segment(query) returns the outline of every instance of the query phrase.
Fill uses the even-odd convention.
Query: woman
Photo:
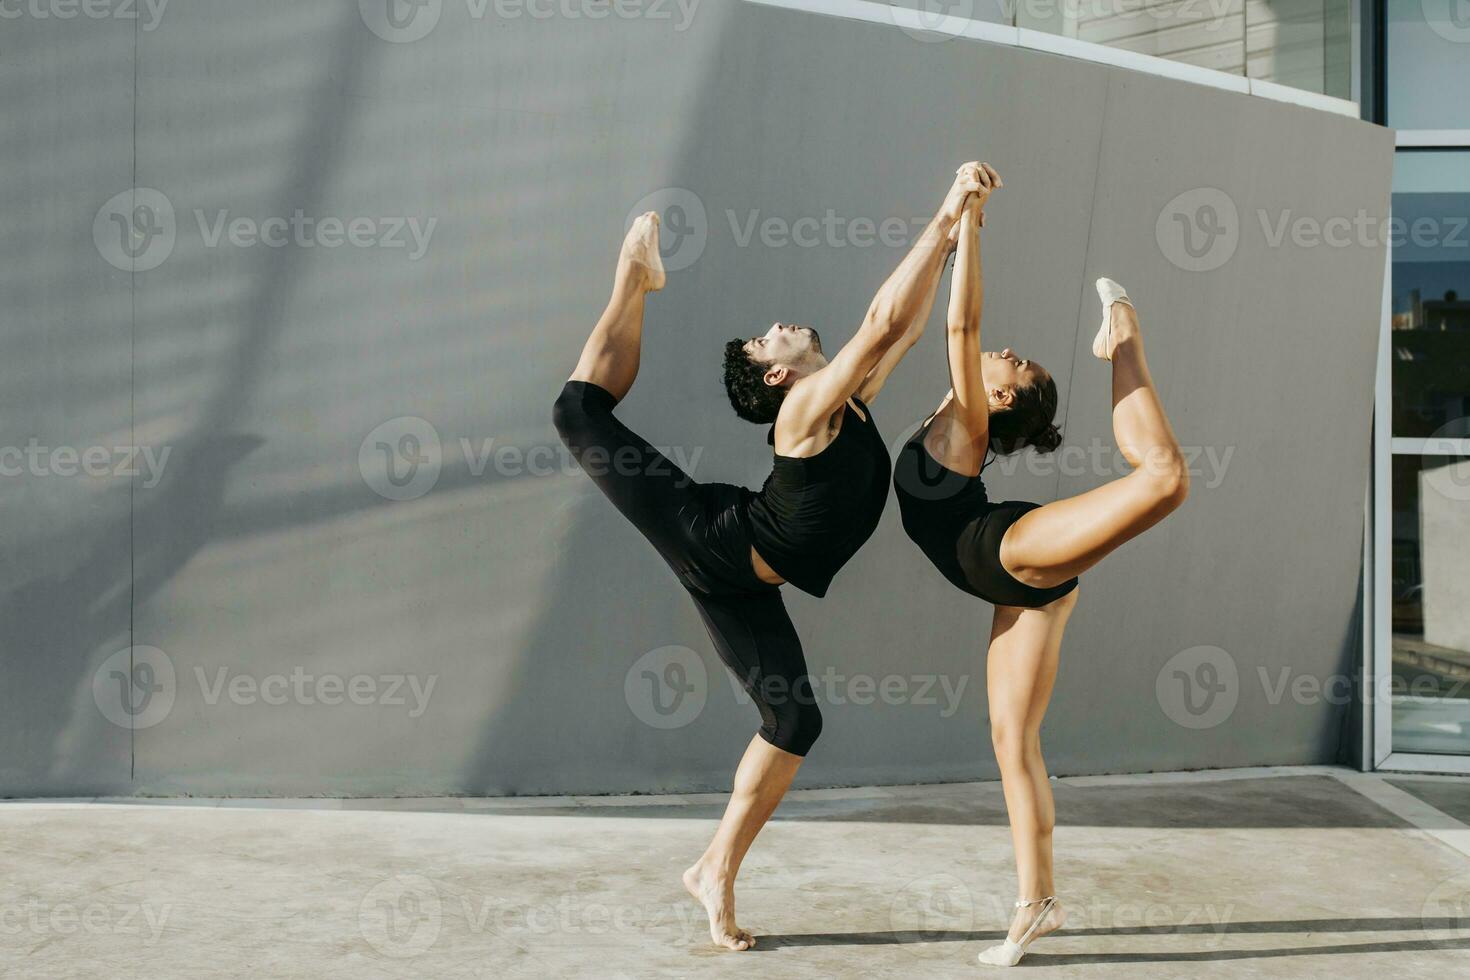
[[[947,259],[950,237],[968,197],[979,189],[977,165],[962,168],[933,222],[875,297],[855,337],[828,361],[814,329],[778,323],[760,337],[730,341],[725,350],[725,382],[732,407],[747,421],[771,425],[773,472],[759,493],[726,484],[698,484],[613,415],[638,374],[645,297],[665,284],[658,248],[658,218],[651,212],[636,219],[623,244],[610,301],[554,407],[555,426],[581,466],[613,504],[659,552],[692,598],[720,656],[757,704],[764,722],[739,763],[730,801],[708,850],[683,876],[685,887],[706,909],[713,942],[731,950],[749,950],[755,939],[735,923],[733,885],[745,853],[784,795],[823,724],[798,638],[778,590],[786,581],[820,598],[836,573],[874,532],[886,500],[891,465],[867,405],[923,327]]]
[[[1053,802],[1040,746],[1040,727],[1055,680],[1063,631],[1077,600],[1078,576],[1179,507],[1189,490],[1187,467],[1149,375],[1136,313],[1124,290],[1109,279],[1098,279],[1104,319],[1093,345],[1093,354],[1112,363],[1112,421],[1118,447],[1134,471],[1084,494],[1043,505],[1020,501],[990,502],[980,475],[989,453],[1008,454],[1028,445],[1049,453],[1061,443],[1053,421],[1058,402],[1055,382],[1041,366],[1010,351],[981,352],[980,325],[983,290],[979,246],[983,203],[1002,183],[993,168],[983,165],[980,191],[967,203],[960,222],[947,330],[951,392],[900,453],[893,476],[906,532],[951,584],[995,605],[987,663],[990,722],[1012,833],[1020,895],[1006,941],[979,954],[981,964],[1015,966],[1031,941],[1061,927],[1065,914],[1055,897],[1052,863]]]

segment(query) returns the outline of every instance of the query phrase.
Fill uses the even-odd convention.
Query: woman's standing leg
[[[1053,798],[1041,748],[1040,729],[1055,681],[1063,632],[1079,595],[1076,590],[1040,609],[997,606],[987,660],[987,680],[992,740],[1000,770],[1012,836],[1018,882],[1018,900],[1027,902],[1055,895],[1052,842],[1055,819]],[[1032,926],[1042,907],[1033,905],[1016,910],[1008,938],[1018,942]],[[1064,917],[1060,907],[1054,907],[1032,935],[1041,936],[1059,927]]]
[[[1131,305],[1116,303],[1111,308],[1112,415],[1115,438],[1122,454],[1134,470],[1126,476],[1080,495],[1046,504],[1021,516],[1006,532],[999,554],[1004,568],[1022,583],[1039,588],[1051,588],[1083,573],[1116,548],[1161,521],[1185,500],[1189,486],[1188,468],[1149,374],[1137,314]]]

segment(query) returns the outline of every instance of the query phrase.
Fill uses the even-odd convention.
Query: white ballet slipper
[[[977,955],[978,962],[983,965],[1002,967],[1012,967],[1018,964],[1024,955],[1024,947],[1008,939],[1001,944],[988,948]]]
[[[1102,323],[1092,345],[1092,350],[1095,356],[1104,360],[1110,360],[1111,318],[1111,308],[1116,303],[1122,303],[1132,307],[1132,303],[1123,287],[1113,280],[1104,277],[1096,280],[1096,288],[1103,306]]]
[[[1041,908],[1029,927],[1018,942],[1007,939],[1002,943],[983,950],[976,956],[981,965],[1001,967],[1012,967],[1017,965],[1024,956],[1028,946],[1036,937],[1036,933],[1054,912],[1060,913],[1057,918],[1056,924],[1051,931],[1059,929],[1065,920],[1065,913],[1061,910],[1054,895],[1029,901],[1017,901],[1014,906],[1018,909],[1040,904]]]

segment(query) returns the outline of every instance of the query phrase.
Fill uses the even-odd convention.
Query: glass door
[[[1398,131],[1389,235],[1390,271],[1386,292],[1374,430],[1372,570],[1372,696],[1366,705],[1372,764],[1381,769],[1470,773],[1470,99],[1470,9],[1463,0],[1380,0],[1367,8],[1376,93],[1373,116]]]
[[[1379,589],[1389,593],[1379,598],[1379,680],[1387,682],[1387,698],[1379,697],[1378,708],[1388,707],[1386,757],[1381,768],[1470,770],[1470,147],[1456,149],[1401,148],[1396,159],[1390,227],[1391,269],[1384,354],[1387,370],[1381,373],[1379,440],[1377,534]]]

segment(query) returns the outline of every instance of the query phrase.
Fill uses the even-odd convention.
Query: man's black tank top
[[[824,597],[835,575],[875,531],[886,502],[890,475],[890,456],[868,407],[854,396],[852,400],[862,415],[846,406],[839,432],[830,444],[815,456],[800,459],[776,454],[771,473],[761,490],[747,498],[744,517],[752,545],[769,566],[786,581],[815,596]]]

